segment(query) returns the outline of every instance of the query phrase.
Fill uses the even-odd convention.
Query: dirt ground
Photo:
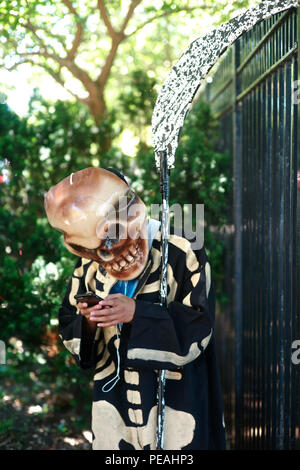
[[[81,413],[69,404],[70,397],[63,395],[51,394],[47,389],[43,392],[36,393],[26,387],[19,388],[16,394],[16,388],[12,385],[6,385],[5,392],[2,396],[0,407],[0,450],[91,450],[91,445],[92,435],[90,429],[90,414],[88,410]]]
[[[4,433],[0,433],[0,450],[91,450],[91,445],[87,438],[91,438],[89,430],[83,433],[71,428],[73,427],[69,417],[61,418],[58,416],[52,418],[48,417],[35,415],[28,417],[21,412],[17,412],[9,406],[6,406],[5,414],[1,409],[0,416],[0,421],[5,420],[5,415],[9,416],[9,420],[13,415],[14,425]],[[59,428],[66,425],[68,430],[62,433]]]

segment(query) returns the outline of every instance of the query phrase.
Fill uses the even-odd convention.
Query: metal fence
[[[273,449],[289,449],[300,448],[300,365],[291,363],[292,342],[300,337],[300,290],[299,286],[300,254],[298,239],[300,215],[299,188],[297,193],[297,171],[299,167],[300,143],[297,91],[300,24],[300,9],[293,9],[261,22],[235,42],[220,62],[211,82],[207,84],[201,96],[211,104],[213,112],[219,120],[221,129],[220,150],[229,149],[232,156],[233,186],[232,220],[227,221],[233,226],[232,237],[227,237],[227,292],[229,299],[228,311],[219,312],[218,319],[219,357],[223,386],[227,435],[230,448]]]

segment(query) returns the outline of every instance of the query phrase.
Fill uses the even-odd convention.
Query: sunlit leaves
[[[116,91],[126,81],[126,77],[137,68],[152,72],[160,84],[173,63],[195,37],[203,34],[208,17],[211,24],[217,24],[230,18],[240,8],[256,3],[256,0],[235,0],[229,3],[222,0],[208,0],[201,2],[194,0],[177,1],[145,0],[139,3],[127,22],[126,18],[130,11],[131,0],[98,1],[94,0],[77,1],[65,0],[15,0],[0,2],[0,24],[2,41],[0,43],[0,64],[11,70],[25,63],[31,64],[35,70],[42,70],[80,99],[89,96],[86,102],[97,123],[104,118],[105,108],[112,109],[116,96]],[[126,21],[126,26],[121,42],[111,57],[111,46]],[[97,93],[92,93],[89,78],[97,84]],[[104,5],[109,21],[104,21],[103,12],[97,5]],[[103,83],[100,78],[101,73],[105,67],[109,68]],[[99,111],[95,111],[102,102],[106,103]],[[98,99],[97,107],[92,104]],[[134,60],[128,61],[128,56]],[[207,20],[201,22],[202,17]],[[81,87],[77,86],[80,80]]]

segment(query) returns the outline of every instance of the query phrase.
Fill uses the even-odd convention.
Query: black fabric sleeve
[[[72,277],[68,285],[63,301],[59,310],[59,334],[65,346],[73,356],[75,358],[76,362],[82,369],[86,369],[94,367],[96,363],[96,347],[95,334],[89,328],[85,319],[76,308],[74,299],[70,304],[70,298],[73,299],[74,294],[86,292],[83,278],[76,276],[76,269],[81,266],[81,260],[80,258],[76,265]]]
[[[186,269],[182,290],[182,300],[170,302],[167,308],[160,305],[136,299],[136,307],[127,344],[127,355],[125,366],[137,368],[165,369],[172,370],[190,363],[203,353],[209,342],[212,335],[214,320],[214,292],[210,277],[210,267],[205,254],[202,253],[198,260],[198,266],[196,270],[190,271]]]

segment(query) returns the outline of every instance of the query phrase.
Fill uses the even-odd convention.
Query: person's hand
[[[103,308],[99,305],[99,303],[93,306],[91,306],[89,307],[87,303],[83,302],[79,302],[77,305],[77,307],[81,314],[82,315],[87,319],[90,319],[91,312],[94,310],[98,310]]]
[[[95,321],[91,319],[91,312],[96,311],[103,309],[103,307],[98,304],[89,307],[87,303],[83,302],[79,302],[77,305],[77,307],[81,314],[86,320],[88,325],[94,329],[96,329],[96,325],[97,326]]]
[[[90,312],[89,320],[97,322],[97,326],[110,326],[115,325],[119,323],[126,323],[131,322],[134,316],[135,310],[135,301],[129,297],[119,293],[108,295],[105,299],[100,301],[97,305],[88,309]]]

